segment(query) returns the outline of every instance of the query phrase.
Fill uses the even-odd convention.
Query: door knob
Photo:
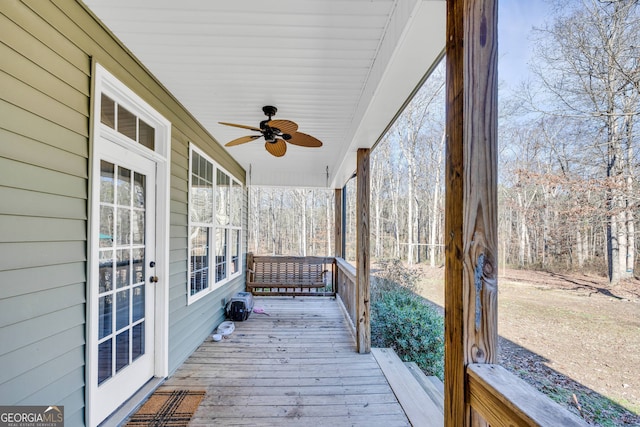
[[[151,276],[149,279],[150,282],[153,283],[157,283],[158,281],[158,277],[156,276]]]

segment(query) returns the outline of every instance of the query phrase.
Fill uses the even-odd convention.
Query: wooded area
[[[502,265],[559,270],[588,269],[609,276],[611,283],[633,276],[637,257],[638,163],[638,133],[636,124],[640,110],[640,7],[637,1],[611,1],[584,0],[555,2],[553,15],[544,27],[531,29],[535,47],[531,62],[531,79],[499,90],[499,260]],[[371,154],[371,254],[376,259],[402,258],[409,263],[426,262],[435,266],[443,263],[445,123],[444,63],[441,63]],[[250,191],[249,250],[259,254],[333,255],[334,190],[262,188],[252,187]],[[352,178],[346,185],[347,203],[346,258],[353,260],[355,252],[355,182]]]

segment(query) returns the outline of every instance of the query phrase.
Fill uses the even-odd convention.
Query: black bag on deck
[[[244,321],[248,319],[253,309],[253,295],[248,292],[238,292],[230,299],[226,306],[226,314],[231,320],[236,321]]]

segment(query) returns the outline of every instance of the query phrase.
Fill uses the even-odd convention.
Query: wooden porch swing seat
[[[282,256],[260,256],[247,254],[247,265],[246,286],[247,290],[257,296],[267,296],[271,295],[286,296],[311,295],[334,295],[331,287],[332,267],[334,259],[330,257],[304,257]]]

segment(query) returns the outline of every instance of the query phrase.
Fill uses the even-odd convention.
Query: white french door
[[[92,368],[90,372],[92,419],[103,420],[154,376],[155,368],[155,317],[156,249],[156,162],[103,138],[96,145],[96,157],[94,178],[100,187],[94,186],[93,219],[93,265],[99,267],[93,269],[90,297],[91,332],[89,345]]]

